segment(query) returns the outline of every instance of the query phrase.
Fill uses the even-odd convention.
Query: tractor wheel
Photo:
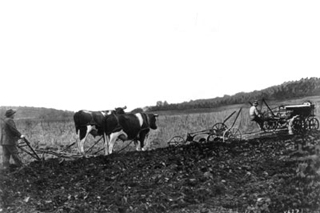
[[[303,134],[305,133],[307,129],[307,125],[305,119],[300,117],[298,117],[294,119],[292,125],[293,132],[296,134]]]
[[[311,130],[318,130],[319,128],[319,120],[317,118],[313,117],[312,117],[308,119],[308,129]]]

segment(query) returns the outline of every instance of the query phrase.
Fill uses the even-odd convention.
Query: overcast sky
[[[320,77],[320,1],[296,1],[292,0],[260,1],[239,1],[163,0],[159,1],[149,0],[85,1],[77,0],[73,1],[63,0],[0,1],[0,106],[27,106],[44,107],[75,111],[82,109],[95,110],[111,109],[115,107],[127,105],[129,110],[139,107],[155,105],[158,100],[174,103],[198,99],[203,99],[262,89],[288,81],[309,77]]]

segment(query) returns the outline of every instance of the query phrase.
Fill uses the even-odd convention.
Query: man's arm
[[[256,116],[261,117],[261,113],[262,114],[257,108],[258,107],[255,107],[255,111],[254,111]]]
[[[13,120],[10,119],[6,121],[6,123],[8,127],[13,134],[14,135],[17,137],[21,138],[21,134],[22,135],[17,129],[15,124]]]

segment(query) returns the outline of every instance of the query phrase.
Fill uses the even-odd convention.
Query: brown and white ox
[[[107,136],[105,133],[105,120],[108,115],[115,114],[125,114],[124,109],[126,109],[126,107],[121,108],[119,107],[114,110],[98,111],[93,111],[81,110],[75,113],[73,119],[74,117],[75,128],[79,138],[78,145],[79,152],[82,154],[85,154],[84,149],[84,143],[86,139],[89,134],[93,135],[94,137],[99,136],[103,136],[104,142],[105,144],[108,140]]]
[[[157,129],[156,120],[159,114],[149,114],[142,112],[136,113],[116,114],[114,113],[106,116],[104,126],[106,135],[108,140],[109,138],[109,143],[105,143],[105,154],[111,154],[113,150],[113,146],[118,138],[124,141],[127,140],[133,140],[135,143],[137,151],[141,150],[145,150],[149,148],[150,144],[148,138],[150,130],[153,129],[153,130]],[[145,139],[147,141],[145,144]]]

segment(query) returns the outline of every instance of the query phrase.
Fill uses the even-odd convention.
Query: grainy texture
[[[59,161],[59,159],[50,159],[43,162],[33,162],[21,169],[14,169],[8,174],[1,172],[0,177],[0,206],[1,212],[109,212],[170,212],[174,213],[193,212],[282,212],[292,209],[304,209],[304,212],[315,212],[319,207],[320,186],[319,181],[319,156],[313,148],[319,143],[319,131],[303,138],[295,136],[281,136],[273,138],[263,138],[237,142],[231,144],[219,142],[200,144],[196,143],[183,146],[169,147],[143,152],[116,153],[112,155],[78,159],[74,161]],[[305,144],[306,141],[312,145],[312,151],[305,148],[304,152],[295,153],[297,144]],[[305,156],[317,156],[315,160]],[[307,163],[306,169],[303,163]],[[305,157],[301,162],[301,157]]]

